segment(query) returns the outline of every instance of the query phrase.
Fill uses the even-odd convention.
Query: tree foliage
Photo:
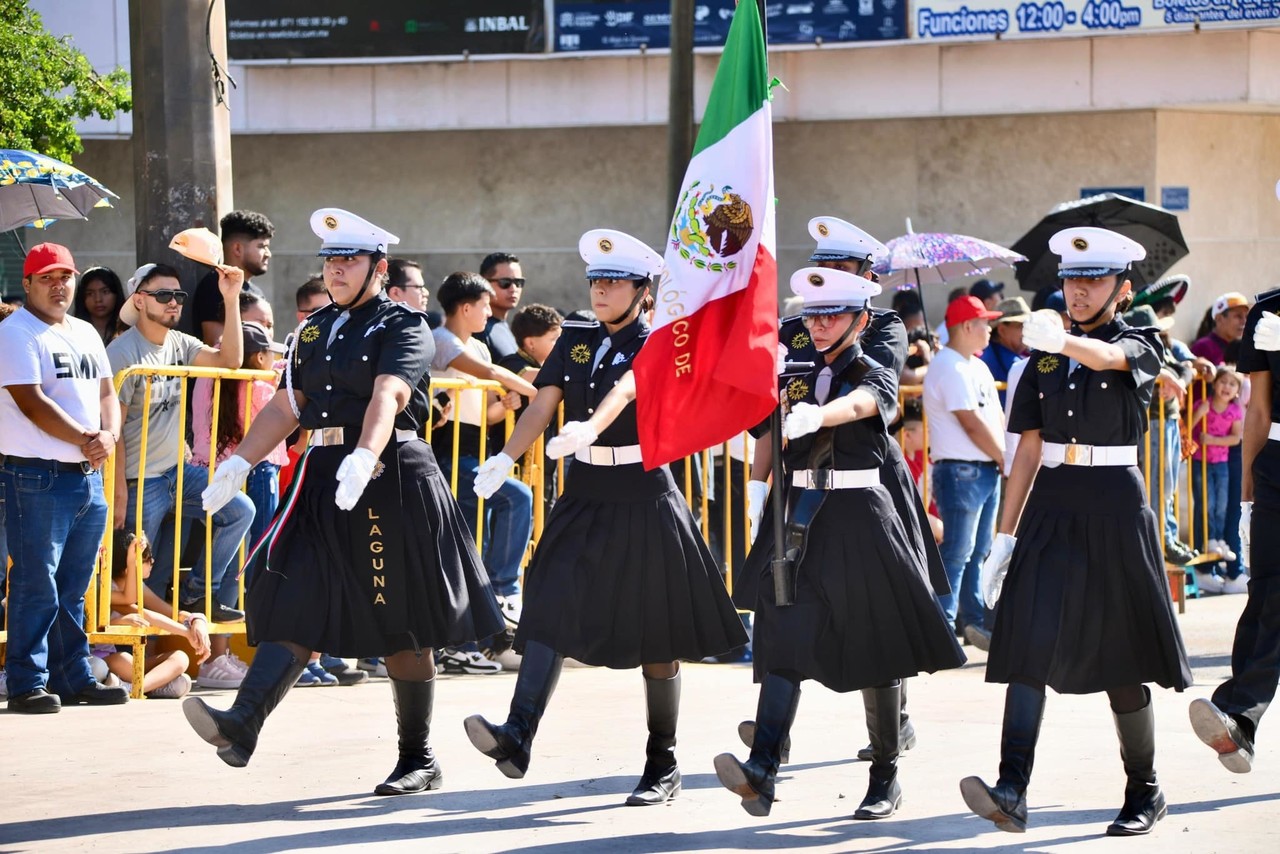
[[[132,109],[132,98],[128,72],[118,67],[106,75],[97,74],[84,54],[75,48],[68,37],[57,38],[46,31],[39,15],[29,7],[26,0],[0,0],[0,147],[33,150],[67,162],[83,149],[75,122],[96,115],[105,120]]]

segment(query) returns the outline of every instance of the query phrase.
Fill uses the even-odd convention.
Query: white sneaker
[[[186,673],[181,673],[171,681],[147,694],[148,698],[157,699],[179,699],[189,693],[193,682]]]
[[[229,663],[239,671],[242,677],[248,674],[247,673],[250,665],[237,657],[234,652],[229,651],[226,654]]]
[[[477,675],[490,675],[503,672],[503,665],[496,661],[491,661],[478,651],[474,650],[469,651],[455,648],[444,648],[441,652],[438,662],[445,673]]]
[[[498,604],[503,617],[507,624],[512,628],[518,627],[522,613],[522,599],[521,595],[517,593],[506,597],[497,597]]]
[[[1208,572],[1196,571],[1196,581],[1198,589],[1203,593],[1212,594],[1220,594],[1224,592],[1224,580],[1219,576]]]
[[[92,654],[89,658],[90,669],[95,680],[100,683],[104,683],[110,673],[109,667],[104,659]]]
[[[1234,579],[1226,580],[1222,588],[1222,593],[1227,594],[1243,594],[1248,592],[1248,588],[1249,578],[1248,574],[1242,573]]]
[[[1238,556],[1229,546],[1225,541],[1220,540],[1218,543],[1218,548],[1217,550],[1223,560],[1229,562],[1233,562],[1237,560]]]
[[[197,680],[198,685],[202,688],[225,689],[233,689],[238,688],[243,680],[245,673],[243,663],[236,660],[232,654],[227,653],[207,661],[200,667]]]
[[[518,672],[523,657],[513,649],[509,648],[497,654],[488,654],[487,657],[501,665],[505,671]]]

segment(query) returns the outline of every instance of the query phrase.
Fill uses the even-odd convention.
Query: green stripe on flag
[[[739,0],[712,86],[704,116],[693,151],[694,156],[713,145],[762,107],[768,96],[767,52],[757,3],[753,0]]]

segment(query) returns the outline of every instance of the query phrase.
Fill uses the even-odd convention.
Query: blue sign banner
[[[1161,206],[1171,211],[1184,211],[1189,210],[1189,186],[1162,186],[1161,191]]]
[[[768,41],[772,44],[813,44],[819,42],[877,41],[907,38],[906,0],[794,0],[766,3]],[[580,2],[576,0],[556,0],[554,17],[555,50],[560,52],[665,48],[670,45],[670,5],[668,0],[607,0],[603,2]],[[703,0],[695,5],[694,44],[699,47],[724,45],[735,6],[734,0]]]
[[[914,38],[930,40],[942,39],[1007,38],[1048,35],[1096,35],[1122,32],[1188,29],[1223,24],[1256,23],[1261,26],[1280,21],[1280,0],[914,0]]]

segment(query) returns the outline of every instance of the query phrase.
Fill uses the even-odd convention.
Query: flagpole
[[[694,71],[693,41],[694,23],[694,0],[670,0],[670,45],[668,151],[668,212],[673,211],[678,201],[694,142],[694,116],[693,93]]]

